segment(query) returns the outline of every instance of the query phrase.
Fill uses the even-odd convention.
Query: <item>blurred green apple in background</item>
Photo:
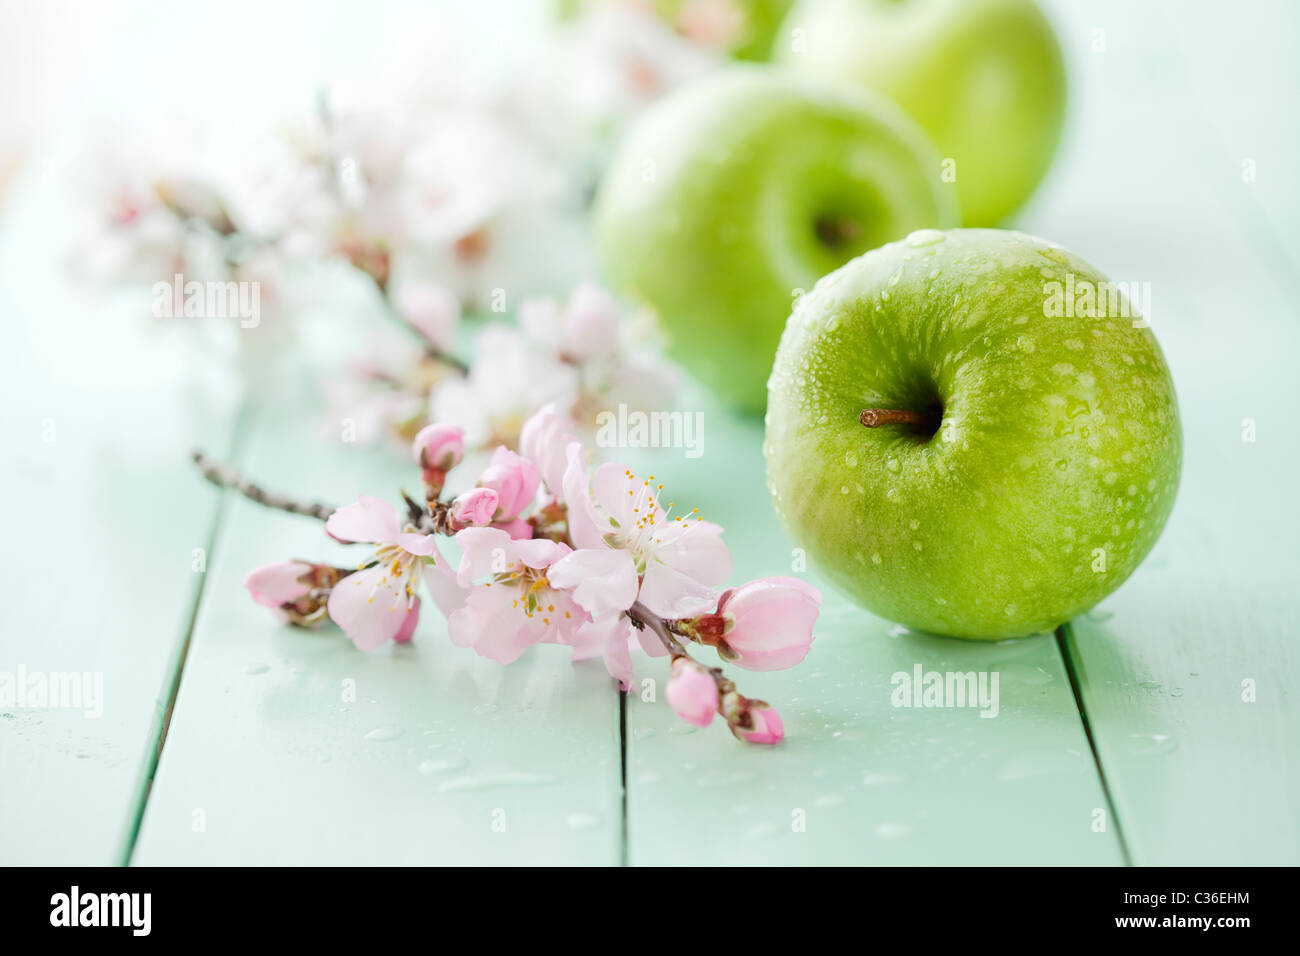
[[[864,255],[824,278],[798,305],[784,332],[771,378],[765,450],[770,486],[783,526],[835,583],[870,611],[918,630],[968,638],[1001,639],[1048,630],[1093,606],[1127,578],[1153,546],[1172,508],[1180,476],[1182,440],[1173,382],[1157,342],[1119,287],[1065,249],[1021,233],[979,229],[921,232]]]
[[[899,104],[923,127],[949,164],[946,171],[955,178],[965,226],[995,226],[1026,201],[1049,167],[1059,141],[1065,113],[1065,73],[1059,46],[1045,17],[1032,0],[801,0],[784,22],[773,49],[774,60],[818,78],[856,82],[884,94]]]
[[[643,115],[618,149],[599,189],[594,212],[597,243],[611,284],[657,312],[672,355],[731,405],[761,412],[773,356],[793,300],[820,277],[863,252],[920,227],[953,225],[958,221],[952,189],[940,183],[938,156],[916,127],[893,103],[863,91],[830,89],[760,66],[736,65],[707,76],[670,95]]]

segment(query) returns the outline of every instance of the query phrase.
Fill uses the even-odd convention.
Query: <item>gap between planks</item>
[[[1125,866],[1130,868],[1133,863],[1121,820],[1116,808],[1099,751],[1094,737],[1084,701],[1076,663],[1071,651],[1072,622],[1067,622],[1056,629],[1054,634],[1063,665],[1066,671],[1085,735],[1091,752],[1101,788],[1106,801],[1109,817],[1113,824],[1115,834]]]
[[[118,866],[130,866],[140,833],[156,773],[166,741],[199,613],[206,590],[208,575],[206,565],[195,586],[184,626],[168,665],[160,692],[158,713],[151,725],[146,745],[144,762],[117,862]],[[241,402],[236,412],[225,460],[237,464],[244,449],[244,441],[252,416],[249,404],[246,400]],[[218,495],[204,545],[206,560],[211,558],[231,494],[228,489],[215,489]]]

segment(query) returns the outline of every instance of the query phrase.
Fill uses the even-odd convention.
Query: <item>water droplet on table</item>
[[[426,759],[417,766],[419,773],[426,775],[433,775],[456,771],[464,768],[468,762],[463,758],[452,757],[439,759]]]
[[[913,828],[909,824],[895,821],[886,821],[876,825],[874,831],[879,838],[884,839],[897,839],[905,837],[911,833]]]

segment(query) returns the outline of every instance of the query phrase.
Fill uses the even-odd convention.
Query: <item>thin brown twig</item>
[[[244,476],[228,465],[211,458],[200,451],[193,450],[191,456],[204,478],[218,487],[232,489],[250,500],[267,507],[320,520],[327,520],[337,509],[332,506],[317,502],[303,502],[264,489]]]

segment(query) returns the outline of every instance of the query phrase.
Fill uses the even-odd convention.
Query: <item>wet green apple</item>
[[[650,109],[617,150],[597,195],[594,222],[601,258],[611,283],[658,314],[672,354],[723,399],[742,409],[762,411],[773,355],[793,299],[822,276],[865,251],[920,227],[956,225],[955,197],[938,177],[938,158],[922,134],[894,104],[864,91],[831,89],[765,67],[735,64],[692,83]]]
[[[1058,245],[1013,231],[925,230],[866,254],[825,277],[799,302],[783,334],[770,381],[764,454],[776,509],[789,534],[837,586],[876,614],[922,631],[967,638],[1004,639],[1048,630],[1093,606],[1127,578],[1153,546],[1172,508],[1180,474],[1182,439],[1174,387],[1158,342],[1122,288]]]
[[[965,226],[997,226],[1025,201],[1048,169],[1060,138],[1064,118],[1066,81],[1060,49],[1047,21],[1033,0],[802,0],[788,16],[774,43],[773,57],[779,62],[818,78],[853,81],[891,97],[923,127],[948,163],[945,172],[955,177]]]

